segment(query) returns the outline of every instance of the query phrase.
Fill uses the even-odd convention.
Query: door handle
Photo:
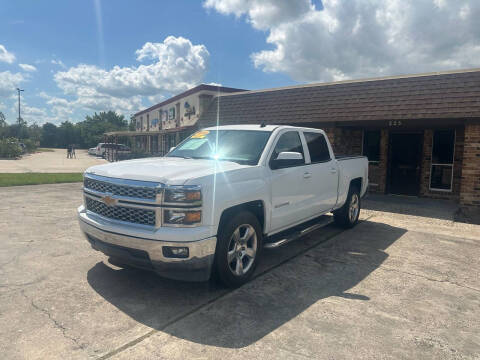
[[[336,174],[337,172],[338,171],[334,168],[331,168],[330,171],[332,174]]]
[[[310,178],[311,177],[311,173],[307,172],[306,171],[303,175],[304,178]]]

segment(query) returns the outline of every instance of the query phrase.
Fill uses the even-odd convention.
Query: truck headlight
[[[202,196],[200,187],[196,186],[170,186],[165,188],[164,197],[164,203],[169,204],[192,204],[199,205],[201,204]]]
[[[201,210],[183,209],[165,209],[164,211],[163,222],[165,226],[194,226],[201,222]]]

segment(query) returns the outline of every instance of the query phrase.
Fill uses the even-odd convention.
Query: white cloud
[[[15,60],[15,55],[12,53],[7,51],[5,47],[5,46],[0,44],[0,62],[13,63]]]
[[[182,37],[169,36],[161,43],[146,42],[136,53],[138,62],[150,60],[150,64],[142,64],[137,67],[126,67],[114,66],[111,70],[106,70],[93,65],[83,64],[55,73],[54,78],[57,84],[64,93],[75,98],[69,105],[98,111],[111,109],[129,114],[142,108],[142,96],[148,97],[152,100],[159,99],[168,94],[181,92],[200,83],[207,71],[209,54],[204,45],[193,45],[189,40]]]
[[[232,14],[238,17],[246,15],[248,20],[256,29],[265,30],[277,25],[294,20],[306,14],[314,9],[314,7],[309,0],[219,0],[206,0],[203,7],[214,9],[223,15]]]
[[[0,72],[0,97],[10,97],[15,94],[16,90],[20,83],[24,82],[26,79],[24,75],[20,73],[12,73],[9,71]]]
[[[58,60],[52,59],[51,62],[51,64],[57,65],[64,69],[66,69],[67,68],[65,64],[60,60]]]
[[[322,0],[323,9],[319,10],[308,0],[291,1],[287,0],[206,0],[203,5],[220,13],[246,17],[247,21],[256,29],[267,31],[266,42],[274,47],[250,55],[255,66],[267,72],[280,72],[288,74],[294,80],[305,82],[324,81],[408,73],[424,72],[480,66],[480,8],[480,1],[456,0],[352,0],[346,1]]]
[[[28,64],[19,64],[20,68],[25,71],[29,72],[33,72],[37,71],[37,68],[35,66]]]
[[[165,100],[166,98],[166,96],[162,94],[159,94],[150,96],[147,97],[150,102],[150,103],[155,104],[159,103]]]

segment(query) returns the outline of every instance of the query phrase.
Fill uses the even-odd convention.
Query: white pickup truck
[[[78,208],[79,224],[93,248],[106,254],[113,265],[137,267],[152,270],[165,277],[182,280],[195,281],[208,280],[212,274],[227,286],[240,286],[251,277],[265,247],[277,247],[325,225],[333,219],[342,226],[351,227],[358,222],[361,200],[368,186],[368,160],[364,157],[336,158],[323,130],[288,126],[237,125],[213,127],[196,132],[163,157],[125,161],[91,167],[84,173],[84,204]],[[331,212],[333,216],[324,215]]]

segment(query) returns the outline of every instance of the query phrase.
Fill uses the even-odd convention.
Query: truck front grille
[[[108,206],[102,202],[93,199],[89,197],[86,197],[85,200],[86,209],[92,212],[107,218],[138,224],[153,226],[157,225],[156,224],[156,220],[155,211],[146,209],[120,206]]]
[[[84,188],[92,190],[98,192],[111,194],[119,196],[136,198],[143,199],[155,200],[157,193],[160,193],[161,189],[153,187],[130,186],[126,185],[121,185],[110,182],[98,180],[86,177],[84,179]]]

